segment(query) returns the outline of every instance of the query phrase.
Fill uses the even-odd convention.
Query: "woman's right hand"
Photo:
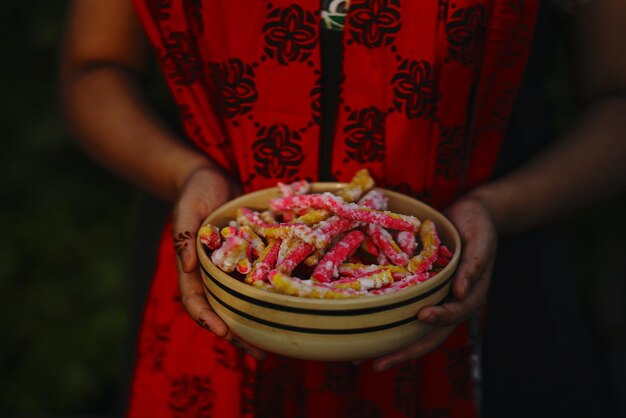
[[[264,358],[265,352],[235,337],[227,326],[211,308],[206,298],[201,277],[198,266],[198,259],[196,251],[196,235],[203,221],[211,212],[224,203],[241,193],[240,187],[230,180],[216,169],[209,167],[201,167],[190,174],[182,188],[174,207],[173,216],[174,244],[176,251],[179,286],[182,302],[187,312],[200,326],[229,341],[236,347],[246,352],[259,361]]]

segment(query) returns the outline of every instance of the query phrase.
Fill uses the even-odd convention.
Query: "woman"
[[[172,223],[164,230],[157,269],[144,316],[129,416],[455,416],[475,417],[467,321],[486,302],[499,236],[529,231],[623,186],[626,147],[620,137],[625,127],[626,59],[620,48],[625,34],[626,1],[597,0],[579,9],[577,26],[582,94],[591,102],[571,132],[563,140],[511,173],[495,179],[496,161],[526,63],[539,8],[538,1],[351,1],[342,38],[322,28],[322,16],[335,18],[327,26],[339,26],[342,2],[272,1],[143,1],[111,0],[72,1],[68,36],[63,57],[63,77],[66,108],[74,131],[90,154],[114,171],[152,193],[173,202]],[[446,211],[463,236],[464,254],[452,285],[454,301],[419,311],[419,319],[436,325],[426,337],[406,348],[358,366],[297,361],[267,354],[243,341],[237,340],[207,304],[198,274],[193,242],[199,224],[213,209],[239,193],[301,178],[346,180],[360,167],[367,166],[380,184],[424,199]],[[136,79],[147,70],[146,49],[142,25],[155,49],[193,147],[186,146],[149,110]],[[545,413],[584,413],[580,402],[557,401]],[[537,398],[505,412],[509,417],[530,407],[537,416]],[[486,401],[497,385],[487,384]],[[490,306],[487,324],[497,315]],[[503,416],[496,408],[487,412]]]

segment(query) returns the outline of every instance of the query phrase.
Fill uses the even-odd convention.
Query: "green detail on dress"
[[[326,29],[337,30],[343,30],[347,11],[349,6],[349,0],[323,0],[322,3],[321,17],[322,27]]]

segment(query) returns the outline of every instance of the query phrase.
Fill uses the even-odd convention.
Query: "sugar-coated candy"
[[[354,277],[373,272],[382,269],[388,270],[395,280],[400,279],[412,274],[404,267],[393,265],[392,264],[384,265],[373,264],[367,265],[359,263],[343,263],[338,268],[339,275],[345,277]]]
[[[277,183],[277,186],[282,195],[286,197],[308,193],[311,187],[310,183],[305,180],[300,180],[287,184],[280,182]]]
[[[253,284],[256,282],[267,282],[267,275],[275,266],[280,246],[280,241],[276,240],[272,240],[264,249],[259,256],[254,262],[250,271],[245,278],[245,282],[249,284]]]
[[[377,246],[379,250],[383,252],[386,257],[394,264],[402,266],[406,266],[409,262],[409,258],[402,250],[393,239],[392,235],[382,227],[372,224],[367,224],[366,230],[368,234]]]
[[[367,290],[380,288],[383,286],[393,283],[394,279],[390,271],[387,269],[379,267],[377,270],[370,271],[357,276],[344,278],[331,282],[331,286],[344,289],[349,288],[356,290]]]
[[[222,240],[220,234],[219,228],[217,226],[210,224],[206,224],[200,228],[199,233],[198,231],[200,241],[203,245],[207,246],[209,249],[214,250],[218,248],[221,244]]]
[[[214,264],[227,273],[235,271],[245,275],[245,282],[258,288],[300,297],[340,299],[392,293],[425,281],[439,273],[452,259],[453,253],[440,242],[434,222],[427,219],[422,222],[414,216],[401,215],[388,210],[389,198],[379,189],[374,189],[375,183],[366,169],[358,171],[350,182],[335,193],[309,193],[311,184],[306,181],[298,181],[288,184],[278,183],[282,197],[270,199],[269,210],[259,212],[246,208],[238,208],[236,218],[220,230],[215,225],[204,225],[199,232],[199,237]],[[296,276],[301,274],[310,278],[304,280]]]
[[[248,242],[236,234],[232,234],[224,241],[220,248],[214,251],[211,256],[211,261],[222,270],[226,272],[233,272],[237,268],[244,268],[245,270],[246,265],[244,261],[248,256],[247,254],[249,246]]]
[[[358,291],[349,288],[347,289],[334,288],[327,284],[313,282],[309,280],[304,280],[286,275],[277,270],[272,270],[268,276],[270,282],[275,286],[277,290],[288,295],[311,298],[338,299],[343,299],[367,295],[366,291]]]
[[[356,230],[350,232],[341,240],[334,245],[322,258],[317,265],[311,276],[312,280],[319,282],[327,282],[331,280],[331,278],[337,275],[337,268],[342,263],[359,247],[364,238],[364,234],[360,231]]]
[[[262,239],[258,236],[250,226],[245,225],[238,229],[238,234],[243,238],[250,244],[251,254],[253,258],[257,258],[265,248],[265,244]]]
[[[372,223],[388,228],[396,230],[403,230],[417,232],[420,226],[420,221],[413,216],[402,215],[387,211],[379,211],[360,205],[353,203],[346,203],[340,198],[330,193],[322,193],[320,194],[312,194],[270,199],[270,209],[277,211],[291,210],[295,208],[311,207],[331,210],[340,217],[357,221]]]
[[[406,257],[412,258],[416,250],[417,246],[417,242],[415,234],[411,232],[407,231],[398,231],[396,234],[395,241],[400,249],[408,256]]]
[[[409,270],[414,273],[422,273],[431,269],[433,264],[437,259],[440,242],[434,222],[430,220],[425,220],[422,225],[420,232],[420,239],[422,243],[422,248],[421,253],[411,259],[408,265]]]
[[[375,183],[368,170],[366,169],[361,169],[356,173],[348,184],[337,192],[337,195],[342,198],[346,202],[354,202],[358,200],[363,193],[373,188]]]
[[[393,293],[403,289],[407,288],[416,284],[424,282],[430,278],[428,273],[419,273],[417,274],[413,274],[392,283],[388,285],[372,291],[370,293],[374,295],[385,294]]]

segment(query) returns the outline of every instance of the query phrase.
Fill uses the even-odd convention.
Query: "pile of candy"
[[[347,185],[335,195],[330,193],[310,193],[310,184],[303,180],[288,185],[278,183],[282,197],[270,199],[268,211],[258,212],[243,207],[238,210],[236,219],[220,230],[217,226],[209,224],[202,227],[199,232],[200,239],[213,263],[225,272],[256,287],[296,296],[315,298],[346,298],[390,293],[427,280],[447,265],[452,256],[451,251],[441,244],[433,222],[387,211],[387,198],[381,191],[373,190],[374,182],[367,170],[360,170]]]

